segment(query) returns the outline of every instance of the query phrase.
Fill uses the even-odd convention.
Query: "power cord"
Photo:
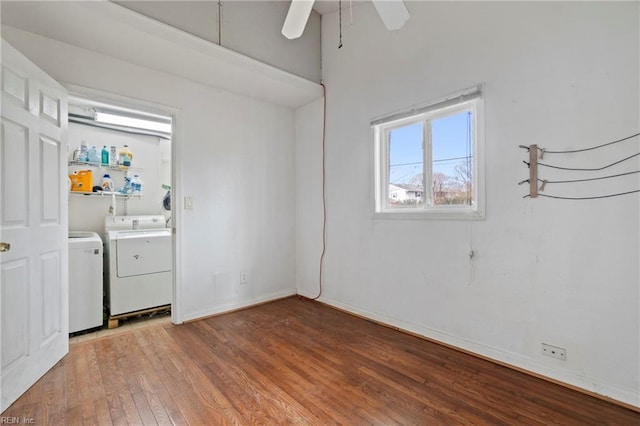
[[[326,216],[327,218],[326,201],[326,157],[325,153],[326,137],[326,122],[327,112],[326,89],[325,85],[321,81],[321,85],[323,89],[323,118],[321,151],[322,165],[321,175],[322,183],[322,205],[323,209],[322,232],[322,250],[319,263],[319,291],[318,295],[310,300],[317,300],[322,295],[323,287],[323,277],[324,261],[326,250],[327,223]]]

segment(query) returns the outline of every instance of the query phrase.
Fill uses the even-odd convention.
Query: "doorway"
[[[89,327],[72,334],[85,338],[116,332],[134,324],[149,323],[168,318],[169,313],[175,318],[175,264],[176,254],[174,209],[172,205],[174,182],[174,143],[175,113],[172,109],[78,87],[69,87],[68,172],[71,182],[68,206],[68,221],[70,234],[91,232],[101,237],[104,247],[102,321],[99,327]],[[72,299],[74,291],[70,291],[70,319],[76,307],[85,302]],[[78,188],[79,175],[83,176],[85,187]],[[149,238],[149,230],[162,233]],[[144,240],[132,239],[138,232]],[[126,239],[117,239],[126,232]],[[74,271],[70,270],[71,286]],[[125,254],[125,242],[130,245]],[[135,268],[124,273],[126,267]],[[70,266],[73,261],[70,251]]]

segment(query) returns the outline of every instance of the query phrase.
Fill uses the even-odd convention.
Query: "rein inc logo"
[[[0,416],[0,424],[35,424],[35,419],[30,417],[18,417],[4,416]]]

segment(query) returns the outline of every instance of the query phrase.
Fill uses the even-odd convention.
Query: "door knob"
[[[0,252],[7,252],[10,250],[11,246],[9,243],[1,242],[0,243]]]

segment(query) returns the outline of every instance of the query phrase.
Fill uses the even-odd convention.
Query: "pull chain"
[[[221,26],[222,16],[221,18],[222,10],[222,5],[221,0],[219,0],[218,3],[218,45],[221,46]]]
[[[342,48],[343,45],[342,42],[342,0],[339,0],[339,42],[338,49]]]

